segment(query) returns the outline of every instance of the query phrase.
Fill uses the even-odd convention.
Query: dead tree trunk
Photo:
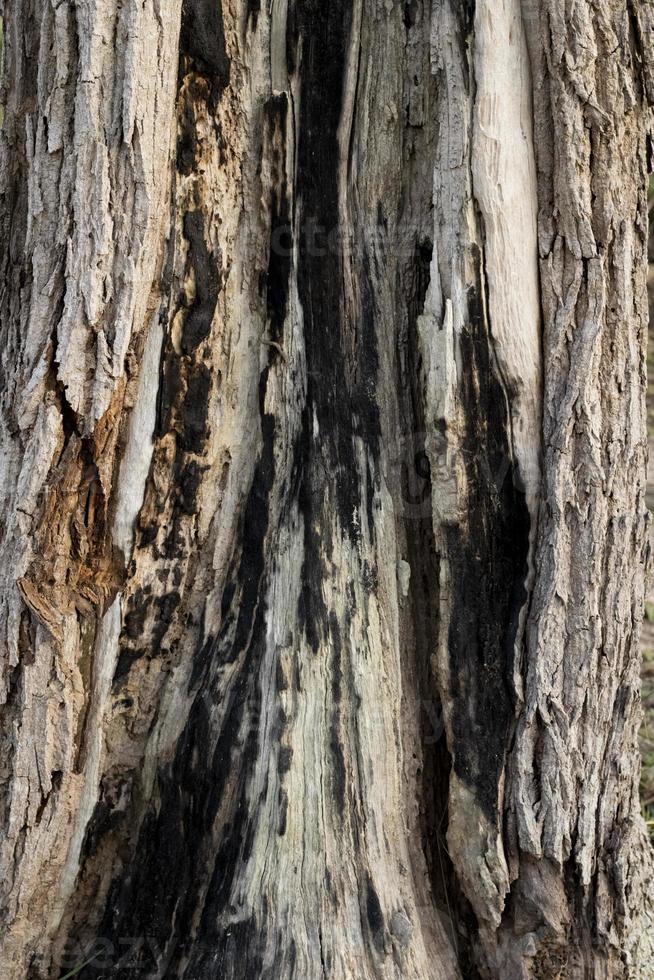
[[[4,0],[5,82],[0,176],[1,470],[1,908],[3,980],[64,977],[225,978],[651,978],[651,863],[638,805],[639,637],[645,558],[646,139],[654,84],[653,7],[645,0],[406,0],[146,0]]]

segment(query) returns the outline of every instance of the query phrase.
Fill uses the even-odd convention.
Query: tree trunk
[[[0,169],[2,436],[1,916],[5,931],[0,963],[3,980],[64,977],[225,978],[652,978],[652,863],[638,804],[639,638],[646,556],[645,387],[648,106],[654,99],[654,9],[647,0],[406,0],[166,0],[5,0],[5,106]]]

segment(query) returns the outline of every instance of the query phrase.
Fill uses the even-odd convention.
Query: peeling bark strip
[[[401,4],[305,0],[4,1],[6,112],[0,139],[0,267],[2,498],[0,869],[0,975],[8,980],[98,975],[185,978],[651,978],[652,868],[637,800],[638,644],[644,566],[644,384],[646,200],[652,18],[646,3],[545,0],[414,0]]]

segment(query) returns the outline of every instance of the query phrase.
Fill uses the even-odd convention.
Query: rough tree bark
[[[5,68],[0,197],[1,434],[1,920],[0,977],[56,978],[96,956],[77,976],[185,978],[652,978],[651,861],[638,806],[639,634],[646,553],[644,388],[647,131],[654,92],[654,9],[649,0],[270,0],[42,0],[4,0]]]

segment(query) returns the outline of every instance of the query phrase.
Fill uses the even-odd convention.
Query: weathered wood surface
[[[652,977],[651,862],[637,799],[638,639],[646,555],[644,384],[647,131],[653,91],[651,3],[524,1],[259,0],[3,0],[6,33],[5,114],[0,153],[1,470],[2,800],[0,975],[8,980],[55,978],[93,955],[116,977],[456,978]]]

